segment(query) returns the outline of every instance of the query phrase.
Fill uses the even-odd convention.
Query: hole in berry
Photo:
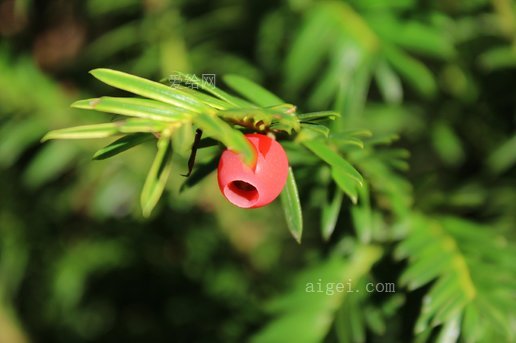
[[[246,208],[250,207],[254,205],[258,199],[258,192],[255,186],[247,182],[239,180],[235,180],[237,181],[233,181],[227,185],[224,192],[227,198],[234,204],[240,207]]]

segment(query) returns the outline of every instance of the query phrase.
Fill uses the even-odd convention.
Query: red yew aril
[[[269,204],[280,194],[286,182],[288,174],[288,159],[286,154],[281,145],[275,140],[265,135],[259,134],[247,134],[246,137],[255,149],[256,155],[253,166],[246,165],[238,154],[230,150],[224,151],[220,159],[218,167],[218,182],[221,191],[228,201],[241,208],[258,208]]]

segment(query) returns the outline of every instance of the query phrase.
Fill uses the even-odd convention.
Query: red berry
[[[287,156],[281,145],[273,139],[265,135],[259,134],[247,134],[246,137],[255,149],[256,153],[256,158],[252,168],[246,165],[238,154],[230,150],[224,151],[220,159],[218,167],[218,179],[219,187],[222,193],[230,202],[239,207],[244,208],[258,208],[269,204],[280,194],[286,182],[288,174],[288,161]]]

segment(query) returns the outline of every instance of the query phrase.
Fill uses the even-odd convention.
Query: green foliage
[[[515,300],[511,293],[515,280],[514,267],[509,261],[514,253],[514,246],[492,240],[489,233],[489,228],[458,218],[450,217],[434,220],[420,216],[414,216],[405,223],[409,234],[397,247],[396,254],[398,258],[409,258],[409,266],[400,277],[400,283],[411,290],[419,288],[434,280],[430,289],[423,299],[422,310],[414,329],[415,334],[427,336],[433,327],[444,324],[440,334],[444,340],[461,326],[467,341],[490,341],[495,340],[512,341],[513,330],[509,321]],[[494,309],[488,303],[495,303],[502,305]],[[493,262],[498,268],[493,271]]]
[[[304,271],[294,281],[292,289],[268,305],[269,310],[278,316],[257,335],[251,340],[255,342],[272,342],[279,341],[287,337],[293,340],[303,342],[313,342],[322,341],[331,327],[335,314],[342,305],[348,298],[352,298],[355,288],[367,274],[371,267],[382,255],[381,249],[374,246],[357,246],[347,261],[340,256],[333,256],[327,260]],[[337,292],[332,288],[330,293],[326,287],[327,284],[346,284],[346,291]],[[292,330],[293,326],[297,326],[297,330]]]
[[[353,203],[357,203],[357,187],[361,187],[363,182],[362,176],[360,174],[357,170],[337,153],[332,150],[326,145],[319,141],[310,141],[303,143],[306,147],[325,162],[331,166],[332,173],[332,177],[338,186],[349,196]]]
[[[303,223],[301,206],[300,202],[296,182],[292,170],[289,166],[289,171],[287,181],[285,187],[280,195],[283,208],[284,209],[288,227],[292,235],[297,242],[301,243],[302,234],[303,228]]]
[[[135,133],[133,134],[129,134],[118,139],[114,142],[99,150],[94,154],[93,159],[99,160],[106,159],[121,153],[147,141],[151,140],[153,137],[153,135],[146,133]]]
[[[516,4],[507,0],[430,1],[396,0],[291,0],[279,2],[137,0],[46,2],[19,0],[0,4],[0,342],[54,341],[59,342],[123,341],[390,342],[514,342],[516,335],[514,247],[516,218],[514,100]],[[224,147],[234,149],[251,162],[253,153],[242,136],[250,131],[273,135],[287,151],[290,165],[289,180],[278,201],[260,210],[242,211],[223,203],[212,175]],[[363,291],[370,285],[395,285],[395,292]],[[216,84],[204,82],[204,73],[216,77]],[[103,66],[90,72],[101,82],[91,82],[86,71]],[[327,288],[343,282],[345,292]]]
[[[250,104],[213,86],[207,86],[200,80],[190,79],[183,75],[178,81],[190,84],[202,89],[205,93],[186,88],[177,88],[175,84],[168,86],[128,74],[108,69],[97,69],[91,72],[96,78],[114,87],[148,98],[120,98],[106,97],[77,101],[71,106],[80,109],[93,110],[137,118],[101,124],[88,125],[51,131],[44,136],[43,141],[51,139],[71,139],[104,138],[122,134],[130,134],[118,139],[95,154],[94,159],[110,157],[146,141],[146,139],[135,140],[134,137],[141,137],[145,134],[151,133],[158,137],[158,151],[146,179],[141,196],[141,205],[144,217],[149,217],[165,189],[170,172],[170,164],[172,143],[181,144],[183,140],[172,140],[176,133],[186,124],[188,130],[193,130],[192,124],[206,136],[221,142],[227,148],[239,153],[247,164],[252,163],[255,153],[238,128],[253,128],[262,132],[277,134],[285,133],[302,137],[304,144],[319,157],[334,167],[334,177],[338,185],[356,202],[356,190],[348,179],[352,178],[361,186],[362,176],[346,161],[322,142],[317,141],[303,131],[313,132],[318,130],[299,124],[337,118],[335,112],[320,112],[297,115],[295,106],[285,104],[276,96],[243,77],[229,76],[229,81],[233,88],[255,103]],[[282,197],[288,225],[295,239],[301,241],[302,225],[301,210],[293,174],[290,171],[288,184]],[[198,147],[193,145],[192,154]],[[196,155],[192,155],[192,163]]]
[[[157,143],[158,150],[147,177],[141,194],[141,205],[144,216],[148,217],[158,202],[166,186],[166,183],[170,173],[172,149],[170,138],[171,132],[166,130],[161,132],[161,135]]]

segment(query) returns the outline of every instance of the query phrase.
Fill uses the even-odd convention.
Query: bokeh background
[[[74,100],[118,92],[94,80],[87,71],[105,66],[156,80],[175,72],[216,74],[217,86],[224,87],[221,76],[232,72],[253,80],[306,111],[336,109],[343,114],[342,127],[370,129],[380,139],[396,134],[402,137],[382,156],[394,158],[394,171],[377,162],[361,167],[377,186],[380,229],[372,241],[383,243],[385,255],[371,272],[383,280],[396,281],[405,264],[389,257],[395,238],[388,234],[390,225],[409,211],[460,216],[486,226],[487,240],[495,240],[494,231],[510,246],[516,237],[516,134],[516,4],[509,0],[359,0],[337,1],[291,0],[275,1],[199,0],[1,0],[0,5],[0,339],[1,343],[45,342],[242,342],[259,333],[272,318],[264,303],[288,290],[300,272],[340,250],[345,255],[355,243],[348,202],[344,201],[333,237],[327,242],[320,237],[321,184],[325,176],[315,177],[309,169],[296,171],[304,213],[305,229],[302,246],[290,238],[279,203],[252,212],[231,207],[220,195],[213,175],[189,191],[179,193],[186,161],[178,159],[165,195],[151,219],[142,219],[137,199],[156,147],[145,144],[108,161],[91,161],[91,155],[108,141],[39,142],[48,130],[105,120],[109,116],[69,108]],[[322,336],[328,341],[361,341],[392,342],[410,341],[422,294],[415,292],[394,301],[383,330],[363,328],[364,335],[329,331]],[[288,342],[288,332],[304,327],[303,317],[284,323],[284,340],[268,340]],[[351,311],[365,311],[357,301]],[[367,314],[365,322],[374,322],[375,314]],[[510,328],[514,339],[514,311]]]

